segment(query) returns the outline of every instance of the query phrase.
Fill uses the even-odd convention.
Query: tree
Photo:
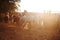
[[[0,0],[0,13],[12,12],[15,12],[15,9],[19,8],[16,6],[17,1],[18,2],[22,0]]]

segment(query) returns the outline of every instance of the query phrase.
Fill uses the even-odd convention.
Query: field
[[[9,25],[8,23],[0,23],[0,40],[60,40],[60,15],[59,14],[47,14],[47,13],[46,14],[43,13],[43,14],[38,14],[38,13],[35,13],[35,14],[34,13],[30,13],[25,15],[25,16],[21,17],[22,19],[20,19],[20,21],[18,22],[18,24],[16,23],[16,24],[14,23],[14,24],[12,24],[10,23]],[[25,21],[22,23],[22,21]],[[22,23],[22,24],[21,23]],[[18,24],[19,24],[19,25]],[[21,25],[20,24],[21,24]],[[14,27],[13,27],[14,26]]]

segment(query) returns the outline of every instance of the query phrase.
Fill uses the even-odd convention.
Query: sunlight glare
[[[51,10],[53,12],[59,12],[60,10],[60,5],[59,7],[60,1],[60,0],[21,0],[21,4],[20,2],[21,7],[21,11],[27,10],[29,12],[43,12],[44,10],[47,11]]]

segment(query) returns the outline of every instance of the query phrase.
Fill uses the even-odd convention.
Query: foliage
[[[14,10],[17,9],[16,2],[19,2],[21,0],[0,0],[0,13],[12,12],[16,11]]]

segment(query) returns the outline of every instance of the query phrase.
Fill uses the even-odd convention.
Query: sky
[[[20,5],[21,5],[21,9],[20,7],[21,11],[27,10],[29,12],[39,12],[48,11],[55,12],[59,12],[60,10],[60,0],[21,0]]]

